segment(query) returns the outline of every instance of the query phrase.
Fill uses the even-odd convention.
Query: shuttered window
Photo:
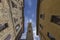
[[[8,23],[4,23],[6,24],[0,24],[0,31],[1,31],[8,27]]]
[[[47,35],[50,40],[55,40],[54,36],[52,35],[48,32],[47,31]]]
[[[56,24],[60,25],[60,16],[56,16],[52,15],[51,18],[51,22],[55,23]]]
[[[20,28],[20,25],[18,23],[16,26],[16,30],[17,32]]]

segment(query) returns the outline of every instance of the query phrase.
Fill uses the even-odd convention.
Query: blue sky
[[[25,6],[24,10],[25,22],[25,27],[26,25],[26,20],[27,22],[31,20],[33,23],[36,23],[36,10],[37,0],[25,0],[25,1],[24,5],[25,3],[24,7]],[[36,26],[36,24],[32,25],[35,26]]]
[[[22,37],[23,38],[21,39],[26,38],[27,27],[28,23],[27,25],[28,22],[32,22],[33,34],[34,34],[33,37],[34,35],[34,40],[39,40],[37,35],[36,34],[36,12],[37,4],[37,0],[24,0],[24,13],[25,21],[24,25],[25,23],[24,28],[24,33]]]

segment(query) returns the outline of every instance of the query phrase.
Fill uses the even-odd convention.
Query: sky
[[[39,40],[39,36],[36,35],[36,14],[37,10],[36,12],[37,6],[37,0],[24,0],[24,15],[25,19],[24,26],[24,32],[21,38],[22,39],[26,38],[27,29],[28,23],[28,22],[32,22],[32,26],[33,32],[34,36],[33,34],[34,38],[34,40]]]

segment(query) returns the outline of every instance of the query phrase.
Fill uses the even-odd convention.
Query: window
[[[31,33],[31,30],[28,30],[29,33]]]
[[[44,19],[45,15],[44,14],[40,14],[40,18],[43,19]]]
[[[18,18],[14,18],[14,19],[15,24],[18,20]]]
[[[6,26],[4,27],[8,27],[8,23],[3,24]]]
[[[23,10],[21,9],[23,8],[19,7],[20,10]]]
[[[1,3],[1,0],[0,1]]]
[[[3,40],[10,40],[11,39],[11,35],[10,34]]]
[[[51,23],[52,22],[56,24],[60,25],[60,16],[56,16],[52,15],[51,19]]]
[[[17,0],[19,1],[21,0]]]
[[[17,5],[13,3],[15,2],[11,1],[12,5],[13,8],[17,8]]]
[[[18,1],[20,0],[16,0],[14,1]]]
[[[18,0],[14,0],[16,1]]]
[[[43,29],[43,27],[40,23],[40,28]]]
[[[4,23],[6,24],[0,24],[0,31],[1,31],[8,27],[8,23]]]
[[[19,18],[22,19],[22,17]]]
[[[47,31],[47,36],[48,36],[50,40],[55,40],[55,38],[48,32]]]
[[[23,2],[21,2],[21,6],[23,6]]]
[[[20,28],[20,25],[18,23],[16,26],[16,30],[17,32]]]

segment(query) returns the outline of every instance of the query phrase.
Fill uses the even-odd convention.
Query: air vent
[[[51,22],[56,24],[60,25],[60,16],[54,16],[54,14],[51,18]]]

